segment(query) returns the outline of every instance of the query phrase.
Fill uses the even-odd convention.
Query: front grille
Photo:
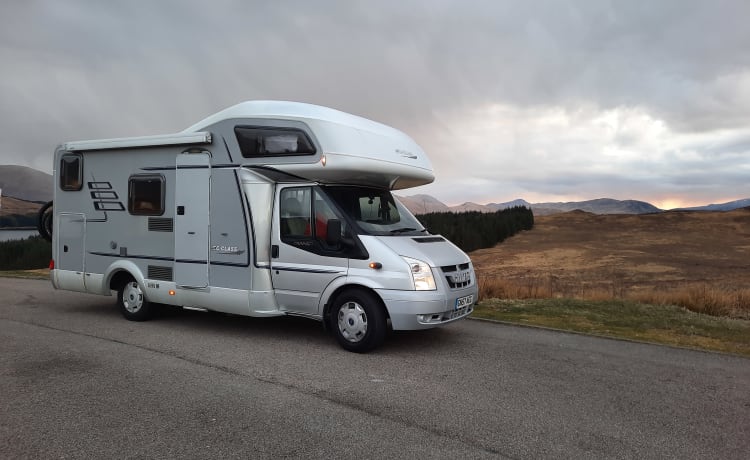
[[[468,270],[469,268],[469,263],[462,263],[464,264],[454,265],[449,265],[440,267],[443,272],[445,273],[449,273],[458,271],[463,270]]]
[[[164,266],[160,266],[148,265],[147,274],[147,278],[149,279],[165,281],[173,281],[173,271],[172,267]]]
[[[445,274],[446,281],[451,289],[461,289],[472,285],[473,281],[469,262],[457,265],[440,266],[441,271]]]
[[[169,218],[149,217],[148,222],[148,230],[151,231],[169,232],[173,232],[173,219]]]

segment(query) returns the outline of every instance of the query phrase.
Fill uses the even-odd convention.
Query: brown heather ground
[[[4,196],[1,198],[2,202],[2,206],[0,209],[0,215],[4,216],[12,214],[35,214],[38,212],[42,205],[37,203],[21,200],[8,196]]]
[[[579,211],[536,217],[534,229],[519,234],[492,248],[471,252],[480,284],[480,298],[530,299],[537,298],[569,298],[589,300],[622,299],[657,305],[678,305],[698,312],[721,316],[750,319],[750,207],[729,212],[669,212],[645,215],[597,215]]]

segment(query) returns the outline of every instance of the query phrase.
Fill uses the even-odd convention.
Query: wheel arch
[[[381,307],[385,313],[386,319],[390,319],[390,314],[383,300],[374,287],[367,285],[371,283],[361,282],[358,280],[347,280],[345,277],[341,283],[331,283],[321,296],[322,300],[322,311],[323,323],[327,329],[331,306],[335,303],[336,299],[343,293],[349,290],[357,290],[369,292],[379,301]]]
[[[143,275],[140,269],[133,262],[125,260],[118,260],[109,267],[104,278],[104,286],[108,287],[109,290],[116,290],[128,279],[134,279],[141,287],[141,289],[145,291],[145,284]]]

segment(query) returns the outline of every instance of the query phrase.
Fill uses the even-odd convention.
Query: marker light
[[[49,270],[54,270],[55,266],[54,259],[51,259],[49,263]]]
[[[176,294],[174,290],[169,290],[168,292],[170,296],[174,296]]]
[[[380,269],[382,268],[382,264],[379,262],[372,262],[368,264],[371,269]]]
[[[327,159],[326,161],[326,156],[324,155],[321,156],[321,160],[322,166],[326,167],[324,166],[326,166]]]
[[[409,266],[415,288],[416,291],[436,290],[436,284],[431,269],[427,263],[416,259],[402,256]]]

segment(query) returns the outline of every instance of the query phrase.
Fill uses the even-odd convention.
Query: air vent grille
[[[448,273],[455,272],[461,270],[468,270],[469,268],[469,263],[462,263],[464,264],[456,265],[452,265],[444,266],[440,267],[441,269],[444,273]]]
[[[148,265],[147,274],[147,278],[149,279],[167,281],[173,281],[173,271],[172,267]]]
[[[169,232],[173,232],[173,219],[171,218],[150,217],[148,220],[148,230],[151,231]]]
[[[433,237],[431,237],[413,238],[413,240],[419,243],[430,243],[441,242],[445,241],[443,237],[437,236]]]

